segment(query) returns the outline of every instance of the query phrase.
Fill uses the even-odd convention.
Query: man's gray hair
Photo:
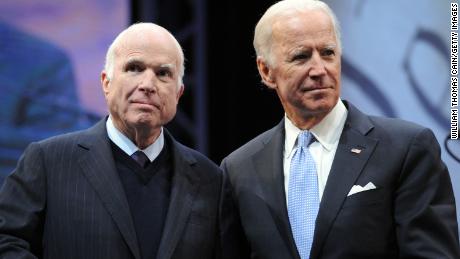
[[[162,27],[153,23],[137,23],[133,24],[124,30],[116,37],[107,50],[104,68],[105,71],[109,80],[113,77],[115,60],[115,51],[123,35],[132,30],[141,27],[146,27],[159,28],[167,32],[172,38],[174,43],[179,51],[180,64],[179,69],[178,82],[179,88],[183,83],[183,78],[185,69],[184,60],[184,54],[182,48],[179,43],[175,38],[169,31]]]
[[[337,19],[335,15],[328,5],[321,1],[317,0],[283,0],[273,5],[269,8],[267,10],[256,25],[253,44],[258,57],[262,57],[265,62],[269,65],[274,65],[271,54],[272,40],[272,26],[275,21],[282,16],[288,14],[293,11],[316,10],[322,10],[331,18],[334,29],[335,32],[339,50],[341,50],[340,27]]]

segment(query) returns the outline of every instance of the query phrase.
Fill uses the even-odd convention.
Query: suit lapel
[[[377,140],[366,136],[366,135],[373,127],[367,117],[351,105],[344,102],[348,107],[349,112],[345,126],[340,139],[324,192],[322,198],[316,224],[314,239],[310,256],[313,258],[319,258],[322,247],[337,215],[350,190],[361,173],[363,168],[373,152],[377,144]],[[357,153],[350,150],[358,149],[362,151]]]
[[[173,160],[173,177],[171,189],[171,197],[164,229],[157,256],[157,258],[171,258],[174,250],[177,245],[186,224],[191,211],[193,201],[195,197],[199,186],[197,182],[199,181],[198,175],[194,171],[193,166],[197,161],[187,153],[172,137],[165,129],[165,137],[169,140],[168,144],[170,144],[172,148]]]
[[[282,153],[283,155],[284,141],[284,119],[272,130],[272,135],[268,137],[263,148],[253,156],[254,165],[257,177],[260,179],[261,187],[263,189],[264,199],[267,203],[278,230],[294,258],[299,258],[295,245],[288,219],[284,187],[283,158]]]
[[[128,246],[136,259],[140,259],[140,253],[136,235],[127,199],[116,169],[109,140],[107,136],[105,125],[105,120],[102,120],[92,128],[88,130],[87,134],[83,136],[79,145],[82,151],[79,156],[79,163],[83,173],[98,194],[103,203],[119,229]]]

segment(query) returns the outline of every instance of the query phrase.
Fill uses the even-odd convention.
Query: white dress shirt
[[[141,150],[127,137],[114,126],[114,125],[110,115],[106,122],[106,126],[109,139],[123,151],[130,156],[135,152],[139,150],[145,153],[151,162],[157,157],[163,148],[164,144],[164,139],[163,128],[161,128],[161,132],[158,138],[150,145],[146,148]]]
[[[340,138],[347,116],[347,109],[340,99],[331,111],[321,122],[309,130],[317,140],[309,146],[309,150],[312,155],[315,162],[318,176],[318,183],[320,199],[321,200],[327,180],[330,171]],[[288,191],[291,159],[297,148],[297,137],[302,130],[296,127],[285,114],[285,140],[283,160],[284,164],[284,181],[286,197],[286,203],[288,200]]]

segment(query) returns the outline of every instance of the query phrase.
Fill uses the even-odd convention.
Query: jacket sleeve
[[[227,259],[237,258],[242,259],[250,258],[249,246],[242,227],[238,208],[233,196],[233,191],[224,160],[221,165],[221,169],[223,170],[223,179],[220,202],[219,211],[220,246],[220,250],[221,256],[218,258]]]
[[[440,158],[440,148],[431,130],[425,129],[414,137],[407,153],[399,180],[395,195],[394,211],[397,235],[400,251],[400,258],[460,258],[458,231],[455,203],[450,177],[447,168]]]
[[[0,258],[7,259],[28,259],[41,257],[42,251],[43,220],[46,203],[46,187],[45,168],[43,160],[43,151],[40,149],[39,144],[33,143],[26,150],[19,162],[17,167],[5,181],[3,186],[0,191]]]

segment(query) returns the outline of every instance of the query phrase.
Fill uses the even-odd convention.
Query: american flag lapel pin
[[[352,153],[359,154],[362,152],[362,149],[356,148],[352,148],[351,151]]]

